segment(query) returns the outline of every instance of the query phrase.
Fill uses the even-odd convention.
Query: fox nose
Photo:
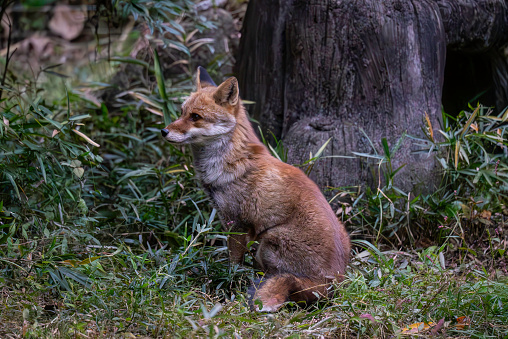
[[[168,136],[169,131],[166,129],[162,129],[161,132],[161,133],[164,138],[167,134]]]

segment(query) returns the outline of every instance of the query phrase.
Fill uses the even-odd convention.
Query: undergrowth
[[[416,140],[430,156],[436,156],[445,176],[441,190],[431,195],[414,197],[393,185],[399,169],[391,167],[399,144],[390,147],[384,138],[381,142],[382,154],[373,146],[372,154],[355,154],[375,161],[385,179],[379,187],[358,192],[339,191],[336,196],[349,195],[351,201],[340,200],[339,216],[357,238],[345,281],[335,287],[335,296],[304,309],[291,304],[275,315],[252,314],[245,303],[246,291],[254,272],[250,255],[245,266],[228,265],[225,233],[193,173],[189,150],[169,145],[160,138],[160,128],[177,116],[177,108],[192,89],[191,68],[195,54],[208,43],[192,36],[211,25],[191,16],[181,19],[191,3],[183,1],[171,16],[166,9],[154,8],[152,2],[121,2],[117,4],[122,11],[140,16],[153,32],[164,30],[166,47],[183,54],[180,64],[187,65],[186,72],[168,77],[163,72],[154,42],[153,63],[120,55],[99,62],[112,74],[124,70],[125,63],[143,69],[151,86],[133,85],[129,91],[115,94],[113,102],[103,101],[93,93],[112,90],[103,74],[91,74],[85,83],[47,72],[48,82],[20,82],[8,72],[1,103],[0,146],[0,337],[109,337],[114,336],[185,337],[385,337],[410,333],[404,328],[416,323],[427,334],[444,332],[452,336],[502,337],[508,335],[508,292],[500,263],[506,259],[506,239],[496,231],[504,226],[507,180],[506,122],[508,110],[495,117],[488,108],[478,106],[453,118],[444,114],[439,136],[432,135],[434,128],[426,124],[427,140]],[[321,157],[326,143],[301,168],[308,174]],[[278,141],[269,148],[282,160],[288,160],[282,143]],[[161,25],[155,14],[161,9],[171,25]],[[421,245],[422,234],[439,246]],[[474,247],[468,239],[473,235],[485,245]],[[215,60],[213,68],[222,63]],[[400,251],[403,243],[408,250]]]
[[[398,246],[409,243],[413,245],[424,236],[437,242],[451,238],[467,239],[466,233],[480,232],[485,235],[489,227],[503,220],[502,216],[507,210],[506,206],[508,195],[508,164],[506,160],[508,151],[507,128],[508,108],[495,116],[491,108],[479,105],[471,108],[472,112],[464,111],[453,117],[443,112],[442,125],[437,128],[430,125],[430,120],[426,117],[424,128],[427,140],[403,134],[395,144],[390,148],[385,138],[381,139],[382,152],[378,152],[370,138],[373,154],[352,152],[356,156],[373,162],[381,178],[377,188],[367,187],[363,190],[357,191],[340,190],[331,201],[341,196],[350,195],[352,202],[342,202],[339,211],[357,233],[369,238],[376,244],[380,241],[394,243]],[[435,158],[442,178],[442,182],[439,189],[431,194],[420,194],[416,196],[411,192],[406,192],[396,186],[395,178],[403,167],[393,168],[392,161],[405,138],[410,138],[419,148],[419,152]],[[439,132],[440,136],[434,136],[435,129]]]

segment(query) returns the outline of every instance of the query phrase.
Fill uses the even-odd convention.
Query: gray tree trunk
[[[298,164],[303,162],[331,137],[325,155],[351,156],[353,152],[373,153],[368,137],[382,155],[381,140],[386,137],[391,148],[403,133],[423,138],[424,114],[428,113],[436,136],[439,126],[447,44],[459,50],[463,48],[481,48],[490,49],[506,41],[506,7],[504,1],[428,0],[411,1],[389,0],[366,0],[360,1],[338,0],[251,0],[245,17],[237,65],[242,98],[257,102],[249,110],[251,115],[260,122],[265,131],[271,131],[285,143],[290,163]],[[376,165],[363,159],[329,158],[318,162],[311,176],[321,187],[357,186],[368,183],[375,187],[378,182]],[[396,185],[409,192],[431,191],[440,181],[434,158],[412,153],[419,148],[407,137],[395,157],[394,168],[406,165],[397,175]],[[506,70],[506,59],[497,49],[500,70],[496,95],[501,103],[506,102]]]

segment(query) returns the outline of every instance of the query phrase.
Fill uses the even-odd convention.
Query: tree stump
[[[440,119],[447,44],[455,46],[456,50],[478,46],[489,49],[506,42],[506,9],[503,1],[444,0],[436,1],[365,0],[361,1],[333,0],[250,0],[245,18],[236,66],[242,97],[256,102],[249,110],[251,115],[260,122],[265,131],[271,131],[287,146],[289,163],[299,164],[308,159],[310,152],[314,153],[331,137],[324,155],[352,156],[352,152],[373,153],[370,141],[382,155],[381,139],[386,138],[391,148],[404,133],[417,137],[423,137],[424,117],[428,113],[436,136]],[[407,192],[429,192],[439,184],[439,171],[433,156],[413,153],[419,149],[410,138],[405,138],[394,158],[393,169],[406,165],[396,176],[395,184]],[[379,181],[376,163],[360,158],[326,158],[317,163],[311,176],[322,188],[364,185],[378,186]],[[506,91],[500,89],[506,79],[501,72],[497,80],[496,95],[500,103],[506,102]],[[503,56],[498,52],[498,64],[503,65]],[[475,15],[470,15],[470,11],[481,11]]]

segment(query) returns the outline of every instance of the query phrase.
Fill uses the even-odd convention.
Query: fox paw
[[[283,306],[287,300],[287,289],[284,285],[282,291],[277,289],[277,281],[272,279],[266,279],[262,278],[255,281],[248,291],[249,300],[249,304],[252,311],[269,313],[278,311]]]
[[[260,298],[254,299],[254,301],[251,305],[251,309],[257,312],[263,312],[268,313],[277,312],[285,303],[285,299],[277,298],[278,297],[274,297],[263,300]]]

